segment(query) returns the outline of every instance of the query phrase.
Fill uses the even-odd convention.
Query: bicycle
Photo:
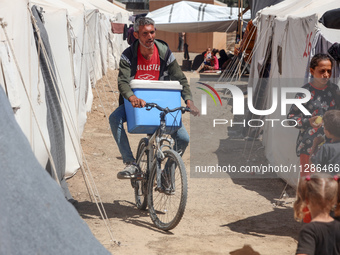
[[[146,103],[146,111],[156,107],[160,112],[160,125],[154,133],[141,139],[138,146],[136,158],[138,168],[135,175],[131,180],[132,187],[134,188],[136,205],[139,210],[146,210],[147,206],[152,221],[159,229],[166,230],[170,230],[176,227],[182,218],[184,213],[187,199],[187,180],[185,166],[181,156],[173,149],[174,141],[171,137],[165,137],[165,129],[166,131],[165,116],[169,113],[178,111],[187,112],[191,109],[184,107],[178,107],[173,109],[163,108],[154,103]]]

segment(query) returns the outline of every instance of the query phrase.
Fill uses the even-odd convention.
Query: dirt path
[[[134,205],[134,195],[129,181],[118,180],[115,175],[124,167],[109,128],[108,120],[105,116],[98,94],[104,102],[105,110],[108,116],[116,106],[109,103],[114,101],[114,95],[119,96],[112,92],[112,87],[116,87],[117,71],[112,71],[101,81],[93,91],[94,101],[91,114],[89,113],[82,139],[82,144],[87,163],[92,173],[112,227],[114,238],[122,244],[118,247],[113,245],[104,223],[101,219],[95,203],[90,200],[81,170],[68,181],[71,192],[79,202],[79,213],[91,229],[96,238],[113,254],[226,254],[236,250],[241,250],[239,254],[294,254],[297,244],[296,240],[300,226],[293,218],[292,203],[295,191],[289,188],[287,191],[291,198],[287,199],[288,205],[274,208],[273,203],[279,198],[285,186],[284,182],[278,178],[267,179],[243,178],[194,178],[189,175],[189,162],[190,148],[184,156],[188,174],[188,200],[186,210],[183,218],[179,225],[172,231],[166,232],[158,230],[152,223],[147,212],[139,211]],[[242,154],[245,144],[245,140],[228,138],[228,134],[224,131],[220,138],[218,149],[226,154],[211,153],[217,150],[216,143],[203,143],[204,151],[201,155],[203,161],[216,157],[216,162],[221,162],[225,157],[235,164],[241,164],[247,160],[248,155]],[[256,149],[251,158],[257,161],[265,161],[260,142],[254,144]],[[134,152],[142,135],[129,135],[130,143]],[[188,113],[183,119],[184,125],[190,129]],[[191,73],[186,73],[189,79],[196,76]],[[194,143],[197,138],[191,136]],[[251,248],[243,247],[250,244]],[[252,249],[258,253],[251,252]]]

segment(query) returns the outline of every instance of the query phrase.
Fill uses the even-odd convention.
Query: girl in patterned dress
[[[335,109],[336,105],[336,91],[339,90],[338,86],[329,81],[332,73],[332,59],[326,54],[316,54],[312,59],[310,63],[310,71],[313,77],[312,81],[304,85],[302,88],[309,90],[311,94],[311,99],[306,103],[302,105],[312,114],[308,116],[304,115],[295,105],[292,105],[287,117],[295,121],[291,123],[297,124],[295,127],[299,129],[299,133],[296,145],[296,151],[297,155],[300,159],[301,171],[300,175],[304,176],[308,175],[309,157],[311,153],[314,138],[324,135],[323,128],[321,123],[318,124],[314,122],[319,116],[323,116],[327,110]],[[306,96],[302,93],[297,93],[295,98],[302,98]]]

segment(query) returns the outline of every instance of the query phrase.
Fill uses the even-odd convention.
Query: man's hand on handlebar
[[[138,98],[134,95],[132,96],[130,96],[129,99],[128,99],[134,108],[141,108],[145,107],[146,103],[143,99]]]
[[[191,109],[191,112],[190,113],[195,116],[200,116],[200,113],[198,109],[194,104],[194,102],[190,100],[186,100],[186,103],[187,107]]]

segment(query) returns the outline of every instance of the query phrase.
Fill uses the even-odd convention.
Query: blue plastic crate
[[[171,109],[181,106],[181,94],[182,86],[176,81],[159,81],[137,80],[132,80],[130,85],[135,95],[148,103],[156,103],[163,108],[167,107]],[[128,131],[129,133],[150,134],[154,133],[160,124],[160,112],[158,109],[154,108],[149,111],[144,108],[133,108],[131,104],[128,100],[124,99],[124,103],[126,112]],[[182,126],[181,111],[166,114],[166,132],[171,134]]]

